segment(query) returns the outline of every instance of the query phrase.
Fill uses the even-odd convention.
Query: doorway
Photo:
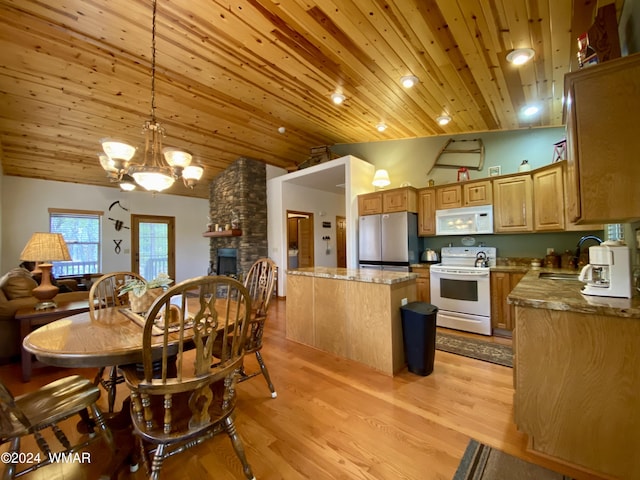
[[[131,261],[131,269],[148,280],[156,278],[159,273],[167,273],[171,279],[175,279],[175,217],[139,215],[132,214],[131,219],[132,250]]]
[[[347,244],[346,240],[347,230],[346,217],[342,216],[336,216],[336,244],[337,266],[339,268],[346,268],[347,264]]]
[[[314,222],[313,213],[287,210],[287,264],[289,269],[312,267],[314,266]]]

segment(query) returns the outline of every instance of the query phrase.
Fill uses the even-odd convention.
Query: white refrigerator
[[[397,212],[388,214],[368,215],[359,217],[359,268],[369,268],[400,271],[409,271],[409,266],[413,263],[418,263],[419,255],[417,227],[417,214],[410,212]]]

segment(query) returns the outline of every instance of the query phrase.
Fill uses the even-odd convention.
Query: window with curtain
[[[64,262],[53,262],[53,273],[55,277],[73,276],[97,273],[101,271],[101,220],[103,212],[50,209],[50,232],[62,234],[68,247],[72,260]]]

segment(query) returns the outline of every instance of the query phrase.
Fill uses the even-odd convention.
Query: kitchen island
[[[417,301],[416,280],[418,274],[364,269],[355,269],[317,267],[287,270],[286,338],[365,364],[390,376],[405,368],[400,307],[404,298],[408,302]]]
[[[580,293],[583,283],[577,280],[556,280],[540,278],[541,269],[529,271],[507,297],[516,308],[516,321],[514,333],[514,406],[515,422],[519,429],[529,435],[530,447],[535,452],[554,457],[597,473],[624,479],[640,478],[640,460],[637,455],[640,448],[640,298],[625,299],[589,296]]]

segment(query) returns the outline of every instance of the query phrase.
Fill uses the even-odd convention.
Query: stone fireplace
[[[224,229],[227,224],[236,226],[241,234],[210,237],[210,255],[209,274],[230,274],[225,272],[233,269],[231,263],[235,261],[235,276],[242,281],[253,263],[259,258],[268,256],[267,228],[266,164],[246,158],[240,158],[211,181],[209,190],[210,220],[213,225],[217,224]]]

